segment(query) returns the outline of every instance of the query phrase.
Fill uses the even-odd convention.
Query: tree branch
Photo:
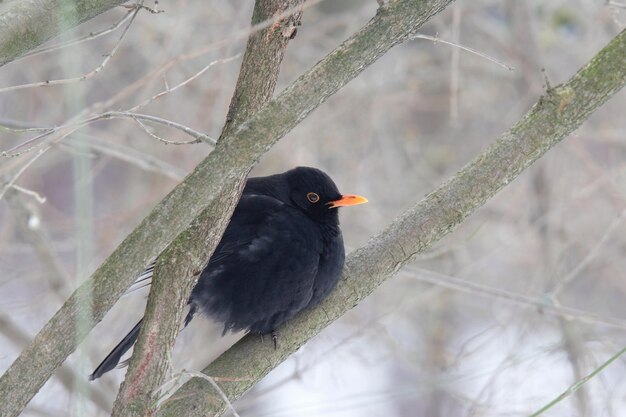
[[[201,372],[223,381],[221,387],[231,401],[238,399],[257,382],[312,337],[356,305],[413,258],[452,231],[469,215],[551,148],[581,125],[591,113],[603,104],[626,84],[626,68],[623,64],[626,53],[626,29],[596,55],[592,60],[567,82],[557,87],[549,89],[520,121],[454,176],[397,219],[381,233],[349,255],[340,284],[318,308],[300,314],[280,329],[281,343],[277,351],[268,343],[263,344],[255,334],[246,336]],[[219,397],[210,394],[213,389],[205,380],[194,377],[163,403],[158,415],[162,417],[219,415],[226,409]]]
[[[250,117],[272,98],[279,73],[279,68],[284,56],[288,42],[294,38],[301,19],[302,11],[298,9],[305,0],[291,0],[286,2],[279,0],[265,0],[263,1],[256,1],[252,18],[252,27],[263,22],[272,20],[290,10],[295,10],[291,16],[286,16],[272,25],[252,33],[248,40],[234,94],[231,101],[225,124],[220,139],[232,131],[232,129]]]
[[[49,321],[0,379],[0,416],[14,417],[21,411],[55,370],[86,336],[90,328],[98,322],[130,285],[151,259],[159,254],[205,209],[216,221],[219,230],[223,230],[236,202],[236,191],[241,188],[250,169],[268,149],[328,98],[394,46],[410,37],[431,17],[437,14],[454,0],[395,0],[380,8],[372,20],[297,80],[281,94],[222,140],[211,154],[180,184],[165,197],[94,273],[88,281],[75,291],[65,304]],[[87,294],[93,301],[90,307],[93,323],[76,329],[76,318],[84,314],[80,300],[88,299]]]
[[[142,416],[154,413],[160,388],[168,377],[171,352],[182,321],[184,309],[200,272],[205,267],[210,255],[218,244],[225,226],[221,219],[230,217],[225,214],[216,217],[212,208],[204,211],[182,235],[178,238],[160,255],[154,270],[153,281],[141,330],[125,380],[121,387],[114,405],[112,416]],[[288,16],[272,25],[251,34],[248,41],[239,77],[231,103],[228,117],[222,133],[223,138],[234,124],[238,124],[247,118],[269,101],[274,91],[284,53],[291,36],[284,36],[284,27],[294,27],[300,22],[301,12],[297,11],[293,16]],[[256,0],[252,21],[252,26],[280,15],[287,10],[300,6],[303,0]],[[229,196],[225,201],[238,200],[240,194],[228,190]]]
[[[94,17],[99,14],[127,1],[128,0],[75,0],[70,3],[57,0],[22,0],[16,1],[0,2],[0,66],[4,65],[57,35]],[[67,6],[72,3],[72,7]]]

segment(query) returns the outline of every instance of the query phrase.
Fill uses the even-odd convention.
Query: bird
[[[367,199],[359,195],[341,194],[332,179],[320,169],[309,167],[297,167],[282,173],[248,179],[238,203],[220,241],[201,274],[188,300],[189,310],[182,326],[187,325],[197,313],[201,313],[224,325],[223,333],[242,330],[263,335],[271,334],[276,348],[278,327],[302,310],[314,307],[327,297],[338,282],[344,265],[345,253],[342,234],[339,223],[338,208],[366,203]],[[105,358],[88,378],[93,381],[112,369],[126,365],[128,361],[120,363],[121,358],[137,341],[143,318],[133,328]],[[143,281],[151,277],[154,261],[138,280]]]

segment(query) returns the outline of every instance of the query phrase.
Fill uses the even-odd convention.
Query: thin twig
[[[183,145],[196,144],[202,142],[198,139],[195,139],[191,141],[171,141],[163,138],[150,131],[138,118],[133,118],[146,133],[153,138],[158,140],[166,144],[177,145]]]
[[[143,120],[180,130],[197,140],[184,143],[194,143],[203,142],[215,147],[216,140],[208,135],[197,131],[189,127],[170,120],[155,116],[125,111],[109,111],[75,122],[71,122],[57,127],[47,128],[32,128],[31,131],[43,131],[43,133],[25,141],[5,151],[0,152],[0,157],[11,158],[17,157],[42,147],[46,143],[41,143],[33,145],[25,149],[19,151],[17,150],[34,142],[39,141],[64,128],[81,128],[91,123],[101,120],[116,118],[129,118],[135,120]],[[168,140],[163,142],[170,143]]]
[[[623,222],[626,218],[626,209],[620,213],[618,217],[614,219],[600,239],[581,261],[564,277],[556,284],[550,294],[553,299],[557,298],[561,291],[571,283],[579,274],[583,270],[590,264],[615,231]]]
[[[213,138],[203,133],[197,131],[179,123],[155,116],[131,112],[129,111],[111,111],[109,112],[103,113],[102,118],[130,118],[134,120],[143,120],[180,130],[196,139],[193,143],[200,141],[204,142],[212,146],[216,146],[216,140]]]
[[[185,143],[197,143],[197,141],[202,141],[210,145],[214,146],[216,142],[213,138],[178,123],[154,116],[135,113],[136,110],[186,85],[203,74],[216,64],[226,63],[238,58],[242,54],[238,54],[229,57],[212,61],[195,74],[176,85],[160,92],[147,99],[128,110],[124,111],[117,111],[105,112],[98,115],[90,116],[84,119],[67,123],[63,125],[46,130],[42,133],[5,151],[0,152],[0,156],[8,158],[16,157],[39,148],[44,144],[33,145],[26,149],[19,151],[16,150],[27,145],[40,140],[64,128],[73,127],[80,128],[95,121],[109,118],[126,117],[136,120],[141,119],[147,120],[181,130],[197,140]],[[37,128],[38,132],[43,129]],[[153,134],[149,133],[153,138]],[[166,143],[170,142],[163,140]]]
[[[45,132],[15,146],[5,151],[0,152],[0,157],[9,158],[14,158],[38,149],[43,148],[48,142],[43,142],[32,145],[25,149],[18,151],[17,149],[21,148],[32,143],[40,140],[55,133],[64,128],[75,127],[70,133],[75,131],[79,128],[85,125],[87,123],[82,123],[74,126],[66,125],[48,129]],[[54,140],[51,140],[50,143],[54,143]],[[68,136],[66,135],[61,137]]]
[[[183,179],[186,173],[185,171],[155,157],[130,147],[103,140],[96,136],[88,138],[87,144],[90,148],[97,153],[104,154],[128,163],[144,170],[155,172],[166,176],[177,182]],[[80,140],[70,137],[60,144],[62,146],[76,147]]]
[[[499,288],[497,288],[453,276],[445,275],[426,269],[410,266],[406,266],[405,271],[411,272],[410,277],[419,281],[454,290],[471,294],[497,298],[506,301],[521,305],[532,306],[540,310],[571,319],[575,319],[582,322],[600,324],[621,329],[626,329],[626,321],[600,316],[579,309],[563,306],[553,304],[548,296],[543,298],[529,296]]]
[[[189,371],[184,370],[182,373],[187,375],[191,377],[195,377],[200,378],[208,382],[218,393],[224,402],[235,417],[240,417],[239,415],[230,401],[227,396],[215,381],[213,378],[201,372]]]
[[[176,57],[160,68],[155,70],[146,77],[142,77],[139,81],[125,90],[128,94],[151,79],[157,74],[164,74],[167,69],[176,64],[182,62],[201,56],[227,43],[259,31],[293,14],[298,9],[294,7],[288,9],[284,12],[238,33],[226,39],[216,42],[192,52]],[[16,150],[28,144],[48,136],[61,128],[82,123],[79,121],[75,121],[66,123],[56,128],[44,128],[34,127],[27,130],[21,130],[13,128],[9,125],[4,127],[15,132],[40,131],[44,133],[3,152],[0,152],[0,157],[15,157],[40,148],[40,146],[33,146],[23,151],[16,152]],[[91,106],[91,109],[110,107],[124,95],[118,94],[113,98],[103,103],[98,103]],[[169,93],[191,81],[192,80],[186,80],[171,89],[165,80],[166,90],[152,97],[157,99],[164,95]],[[183,131],[210,144],[215,140],[203,134],[194,135],[195,131],[186,127]],[[304,9],[311,7],[323,0],[312,0],[307,2],[301,7]],[[232,57],[221,60],[211,62],[208,67],[220,62],[228,62],[239,57],[239,54]],[[145,106],[152,99],[148,99],[138,105],[128,110],[128,112],[133,112],[139,108]],[[170,122],[165,124],[175,128],[179,128],[175,122]],[[201,74],[197,74],[191,77],[193,79],[197,78]],[[208,68],[204,67],[201,71],[202,74]],[[0,129],[4,128],[0,122]],[[152,121],[159,123],[158,121],[153,119]],[[88,111],[82,113],[84,116]],[[77,120],[78,116],[72,119]],[[0,89],[1,92],[6,90]]]
[[[131,18],[135,9],[136,9],[137,5],[129,5],[132,9],[127,11],[125,15],[118,21],[109,27],[100,31],[90,33],[81,37],[75,39],[34,50],[26,53],[20,57],[16,58],[13,62],[21,60],[25,58],[34,56],[58,50],[96,39],[114,31],[124,24],[127,20]]]
[[[579,389],[591,379],[601,372],[625,353],[626,353],[626,347],[618,352],[612,356],[599,367],[592,372],[590,374],[579,380],[573,384],[557,397],[539,410],[531,414],[529,417],[536,417],[542,414],[569,396],[574,393]]]
[[[165,10],[163,9],[159,9],[158,6],[158,0],[155,0],[154,3],[155,3],[155,7],[150,7],[143,4],[142,4],[127,5],[123,4],[119,6],[127,9],[131,9],[131,10],[137,7],[138,7],[147,11],[152,14],[159,14],[165,12]]]
[[[227,63],[236,59],[242,55],[240,53],[233,56],[226,58],[215,60],[211,62],[204,67],[199,71],[178,84],[170,88],[166,86],[166,89],[156,94],[133,107],[128,110],[128,112],[134,112],[152,102],[157,100],[162,97],[173,92],[182,87],[186,85],[197,78],[203,74],[212,67],[217,64]]]
[[[166,72],[171,68],[181,63],[194,59],[221,48],[231,43],[239,40],[257,32],[274,24],[289,16],[293,15],[298,9],[296,6],[288,9],[282,13],[248,28],[239,31],[230,35],[226,38],[216,41],[195,50],[182,54],[170,59],[158,68],[156,68],[127,87],[105,102],[98,103],[91,106],[90,110],[97,108],[110,108],[122,99],[126,97],[147,83],[151,82],[156,78],[160,76],[164,77]],[[324,0],[308,0],[300,7],[304,10],[319,3]],[[170,89],[165,79],[164,82],[166,89]]]
[[[22,133],[40,131],[45,131],[51,128],[37,127],[32,125],[28,123],[20,121],[5,119],[0,119],[0,130],[17,133]]]
[[[456,43],[444,40],[436,36],[431,36],[423,34],[417,33],[419,34],[412,35],[411,39],[423,39],[441,43],[457,47],[463,50],[479,56],[500,66],[510,71],[514,71],[515,68],[505,63],[482,52],[476,50],[472,48]]]
[[[1,200],[8,189],[12,187],[17,179],[24,173],[26,169],[36,161],[46,150],[42,149],[38,153],[19,169],[17,173],[6,183],[0,192],[0,198]]]
[[[17,191],[18,191],[26,195],[33,197],[39,204],[43,204],[47,201],[46,197],[40,194],[33,190],[27,189],[23,187],[13,184],[11,187]]]

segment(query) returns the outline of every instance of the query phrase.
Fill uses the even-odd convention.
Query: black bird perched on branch
[[[249,179],[222,238],[193,290],[189,300],[190,309],[184,324],[188,324],[198,310],[224,324],[224,332],[244,330],[262,334],[271,333],[276,344],[275,329],[304,308],[313,307],[322,301],[338,282],[344,263],[345,255],[337,208],[365,203],[366,199],[362,196],[341,194],[329,176],[320,170],[306,167],[299,167],[280,174]],[[131,348],[137,339],[141,325],[141,320],[90,375],[90,380],[96,379],[117,366],[123,354]],[[151,276],[151,268],[141,278]]]

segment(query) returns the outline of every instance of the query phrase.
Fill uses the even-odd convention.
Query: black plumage
[[[316,305],[325,298],[337,283],[343,267],[345,255],[337,208],[367,202],[365,198],[354,195],[341,195],[336,186],[327,174],[315,168],[299,167],[280,174],[264,177],[250,178],[247,182],[239,202],[221,240],[194,288],[189,300],[190,308],[184,325],[199,311],[224,324],[224,332],[244,330],[262,334],[274,333],[276,328],[302,310]],[[136,341],[141,325],[141,320],[90,375],[92,381],[117,366],[122,356]]]

